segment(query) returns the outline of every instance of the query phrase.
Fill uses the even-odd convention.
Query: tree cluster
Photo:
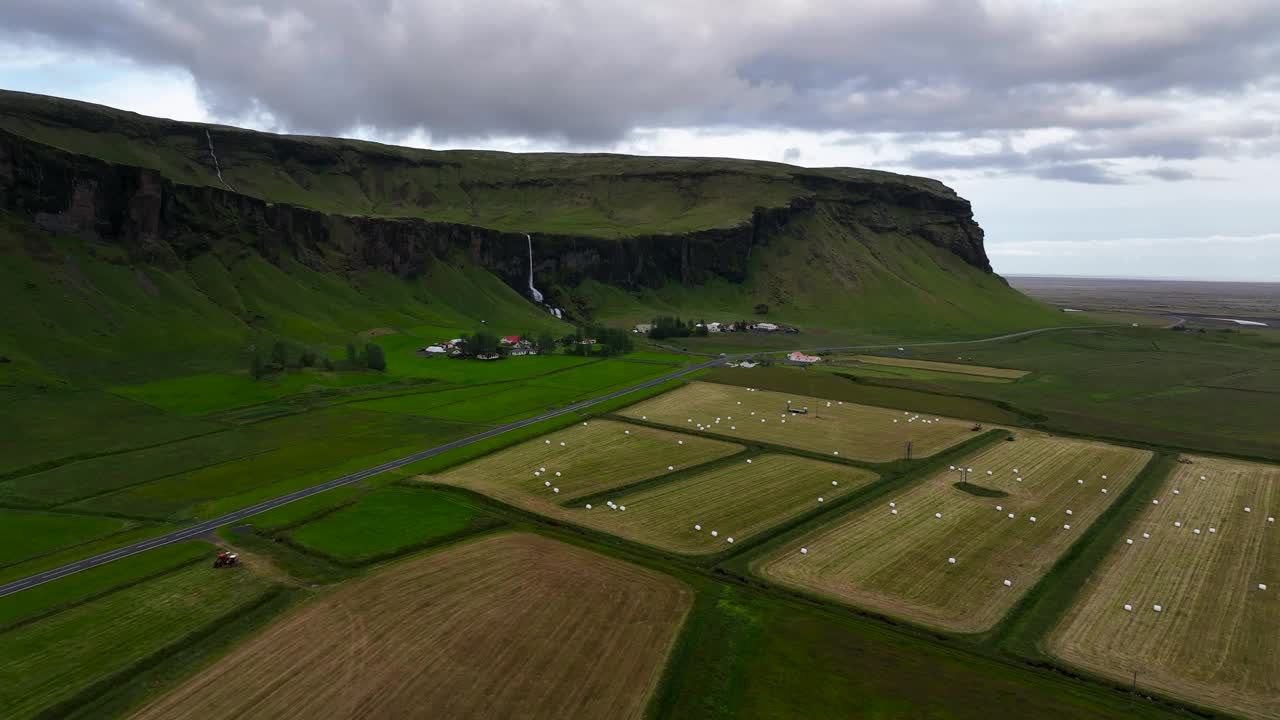
[[[694,336],[700,337],[708,334],[705,321],[696,324],[693,320],[684,321],[678,316],[660,316],[652,319],[649,336],[654,339],[662,339],[674,337],[680,338]]]
[[[624,354],[631,351],[634,345],[630,333],[623,329],[592,325],[590,326],[578,326],[574,332],[565,336],[562,341],[567,347],[567,353],[574,355],[595,355],[610,356]],[[583,344],[586,339],[595,339],[595,344]]]
[[[313,349],[296,345],[282,340],[277,340],[268,348],[265,343],[258,345],[253,351],[250,362],[250,374],[255,380],[270,374],[312,367],[316,367],[331,371],[335,369],[333,361],[327,357],[323,357]]]

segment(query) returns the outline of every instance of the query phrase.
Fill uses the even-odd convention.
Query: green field
[[[350,505],[291,531],[289,537],[304,547],[325,555],[345,560],[356,560],[389,554],[405,548],[455,536],[473,527],[480,517],[474,509],[441,493],[425,489],[410,489],[390,487],[370,493]]]
[[[814,512],[877,479],[871,471],[804,458],[767,454],[701,471],[690,473],[660,484],[631,492],[605,493],[588,508],[578,506],[568,517],[575,522],[668,551],[691,554],[705,554],[731,550],[733,544],[744,542],[773,527],[807,512]],[[621,509],[610,508],[606,501],[611,501]]]
[[[128,523],[116,519],[61,515],[47,513],[0,510],[0,567],[16,563],[29,558],[54,551],[61,548],[86,542],[128,528]]]
[[[370,372],[323,372],[306,370],[255,380],[248,375],[212,374],[185,376],[139,384],[112,388],[115,393],[150,404],[170,412],[189,415],[201,415],[237,407],[262,403],[314,389],[355,387],[388,383],[393,376]]]
[[[45,619],[0,633],[6,662],[0,664],[0,707],[5,708],[5,718],[32,718],[60,703],[165,649],[265,593],[271,587],[252,573],[235,571],[214,573],[203,562],[148,582],[119,591],[66,610]]]

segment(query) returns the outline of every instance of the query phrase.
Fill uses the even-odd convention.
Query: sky
[[[79,99],[173,119],[218,122],[271,131],[335,135],[424,147],[742,157],[817,167],[866,167],[938,178],[971,201],[995,269],[1000,273],[1280,281],[1280,2],[1273,0],[661,0],[621,3],[599,0],[211,0],[6,0],[0,6],[0,87]]]

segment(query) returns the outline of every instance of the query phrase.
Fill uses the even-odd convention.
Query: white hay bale
[[[831,483],[832,486],[838,486],[838,481],[833,480]]]
[[[1011,587],[1013,582],[1009,579],[1005,579],[1002,584],[1006,587]]]
[[[1247,506],[1244,507],[1244,512],[1249,513],[1251,513],[1251,507]]]
[[[1149,539],[1150,537],[1150,533],[1146,532],[1143,533],[1143,538],[1145,539]]]
[[[560,471],[556,471],[555,474],[556,477],[561,477],[561,473]]]
[[[1193,528],[1193,534],[1199,535],[1201,532],[1199,528],[1195,528],[1194,530]]]
[[[1132,604],[1127,603],[1123,605],[1123,607],[1124,611],[1129,612],[1133,611],[1132,610]]]
[[[898,513],[897,509],[891,509],[890,511],[892,515],[897,515]]]
[[[1203,475],[1201,475],[1200,478],[1202,480],[1207,480],[1207,476]]]
[[[896,507],[896,502],[892,501],[888,503],[889,507],[894,508]]]
[[[935,518],[937,519],[941,519],[942,518],[942,514],[940,512],[936,512],[935,514]]]
[[[808,551],[807,547],[802,547],[799,552],[803,555],[807,555]]]
[[[998,510],[996,511],[1003,511],[1003,506],[1001,505],[997,505],[994,507]]]
[[[843,405],[843,401],[838,401],[838,405]]]
[[[642,415],[642,420],[647,420],[647,415]]]
[[[701,531],[702,527],[700,524],[695,524],[694,527],[695,531]]]
[[[1104,475],[1101,475],[1101,479],[1105,480],[1109,478],[1108,477],[1106,474],[1102,474]]]
[[[584,421],[582,424],[583,426],[587,426],[588,424],[588,423]]]
[[[956,558],[954,557],[949,557],[948,559],[948,563],[953,565],[956,564]]]
[[[711,530],[709,534],[713,537],[717,537],[719,532],[715,530]]]
[[[1129,545],[1133,545],[1133,539],[1131,538],[1127,538],[1126,540],[1126,544]]]
[[[567,444],[563,441],[562,441],[558,444],[562,447],[565,447],[566,445]]]
[[[1015,474],[1019,473],[1019,469],[1015,468],[1011,471]]]
[[[549,440],[544,440],[545,444],[550,445],[551,443],[551,441]]]
[[[678,440],[678,445],[684,445],[683,440]]]
[[[548,481],[544,481],[544,486],[546,487],[550,487],[551,485],[552,484]]]
[[[687,423],[691,423],[692,421],[692,420],[690,417],[688,420],[687,418]]]
[[[540,477],[541,473],[540,471],[534,471],[535,478],[536,477]]]
[[[1259,583],[1257,587],[1258,587],[1258,589],[1263,591],[1267,590],[1267,585],[1263,583]]]
[[[1275,523],[1275,516],[1271,516],[1267,518],[1267,522],[1270,523]]]
[[[592,509],[592,505],[591,503],[587,503],[586,505],[585,503],[585,509],[590,510]]]
[[[1159,613],[1163,611],[1163,607],[1159,604],[1154,604],[1153,607],[1153,611]]]
[[[1081,485],[1085,484],[1083,480],[1077,480],[1077,484]]]
[[[746,462],[747,464],[751,464],[752,462],[752,460],[751,459],[747,459]]]
[[[547,471],[545,467],[540,467],[540,472],[545,472]]]
[[[1212,527],[1209,528],[1209,533],[1214,534],[1216,534],[1216,528]]]
[[[817,502],[819,503],[823,503],[824,502],[824,498],[820,496],[820,497],[817,498]]]
[[[989,476],[993,475],[993,471],[989,470],[985,473]]]
[[[1071,529],[1071,525],[1069,524],[1064,524],[1063,527],[1064,530],[1069,530]]]
[[[1153,505],[1159,505],[1159,500],[1157,499],[1153,499],[1152,502]]]
[[[839,452],[837,451],[833,451],[833,455],[838,456],[839,454]]]
[[[956,470],[956,466],[952,465],[950,466],[950,470],[954,471]]]
[[[1178,489],[1174,489],[1173,492],[1174,495],[1180,495],[1180,490]]]
[[[625,430],[624,433],[626,435],[630,435],[630,431],[629,430]]]
[[[736,426],[731,426],[731,430],[736,430]]]
[[[1037,520],[1038,519],[1034,516],[1030,516],[1029,520],[1031,521],[1029,522],[1035,523]]]
[[[625,512],[626,509],[625,506],[619,506],[619,511],[621,511]]]
[[[671,465],[668,465],[667,468],[668,471],[673,471],[674,469],[675,468]]]
[[[893,419],[893,423],[895,423],[895,425],[898,421],[897,419]]]
[[[1109,491],[1105,488],[1102,488],[1101,491],[1102,494],[1107,494],[1108,492]]]
[[[1023,478],[1021,477],[1017,477],[1016,480],[1018,482],[1023,482]]]
[[[1180,528],[1183,524],[1179,521],[1174,521],[1173,525],[1175,526],[1173,527]]]
[[[1071,509],[1067,509],[1065,512],[1065,514],[1069,516],[1073,515],[1073,511]]]
[[[560,492],[558,487],[554,487],[552,492],[557,494]]]
[[[731,537],[728,537],[726,540],[727,543],[732,544],[734,541],[735,540]]]
[[[1010,519],[1015,519],[1015,514],[1013,513],[1008,513],[1007,517]]]

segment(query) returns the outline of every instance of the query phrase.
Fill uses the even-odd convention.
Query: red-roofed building
[[[821,357],[813,355],[808,355],[798,351],[794,351],[788,355],[788,360],[792,362],[803,363],[816,363],[821,361]]]
[[[519,342],[521,338],[515,334],[511,336],[505,336],[500,339],[500,344],[505,345],[513,345]]]

